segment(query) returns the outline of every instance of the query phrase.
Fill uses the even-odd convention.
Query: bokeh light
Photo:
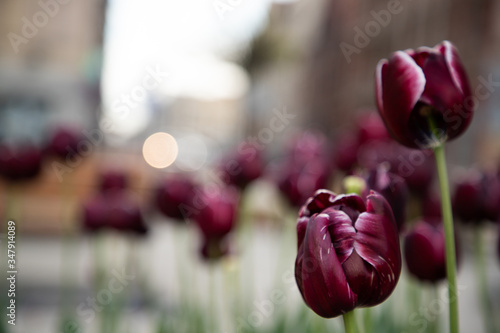
[[[173,136],[167,133],[163,132],[157,132],[148,137],[145,141],[143,147],[143,156],[146,162],[151,166],[155,168],[165,168],[171,165],[176,160],[178,153],[178,146],[177,142]]]

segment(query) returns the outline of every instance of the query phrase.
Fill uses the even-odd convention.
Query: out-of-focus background
[[[349,0],[191,0],[177,1],[87,0],[0,1],[0,143],[8,171],[0,180],[0,212],[3,233],[9,219],[16,223],[17,307],[16,326],[4,325],[9,332],[128,332],[158,332],[159,317],[178,316],[182,290],[201,293],[199,305],[192,293],[187,297],[203,315],[214,310],[219,332],[245,332],[271,326],[283,306],[275,305],[271,314],[258,306],[276,289],[284,291],[297,307],[303,306],[293,279],[293,262],[296,255],[294,225],[298,209],[286,202],[273,182],[273,169],[291,141],[305,130],[323,135],[332,154],[336,151],[339,140],[355,130],[355,120],[369,110],[375,110],[374,73],[377,62],[397,50],[435,45],[446,39],[452,41],[459,51],[473,89],[488,82],[486,97],[479,100],[472,124],[465,134],[447,146],[452,177],[471,167],[497,168],[500,161],[500,25],[500,2],[491,0],[438,1],[422,0],[357,1]],[[163,179],[185,174],[203,184],[214,182],[219,163],[241,143],[257,146],[269,171],[242,191],[239,219],[261,227],[238,231],[239,246],[215,271],[199,257],[199,234],[168,221],[154,209],[155,191]],[[128,188],[140,206],[149,233],[132,240],[110,232],[99,253],[100,235],[83,232],[84,205],[96,196],[107,171],[125,175]],[[119,312],[106,313],[106,304],[89,305],[88,299],[100,294],[93,291],[95,262],[101,255],[109,277],[125,266],[128,258],[136,255],[132,285]],[[480,333],[483,321],[477,303],[472,260],[464,262],[460,279],[464,287],[461,305],[463,324]],[[494,250],[498,234],[496,225],[487,225],[488,274],[492,295],[500,295],[500,264]],[[246,293],[247,303],[237,316],[231,314],[222,296],[210,303],[209,280],[215,280],[217,295]],[[15,150],[29,149],[27,161],[42,160],[25,178]],[[98,318],[103,313],[120,318],[116,327],[103,329]],[[63,324],[66,313],[79,327],[73,331]],[[195,261],[185,267],[183,279],[176,273],[183,262]],[[405,291],[397,294],[392,308],[405,299]],[[3,262],[7,237],[5,232],[1,241]],[[62,154],[52,154],[55,145],[61,146]],[[305,323],[317,320],[308,312]],[[328,183],[335,188],[336,177]]]

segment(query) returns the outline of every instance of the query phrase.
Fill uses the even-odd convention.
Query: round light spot
[[[207,159],[208,155],[208,151],[207,147],[202,138],[196,135],[189,135],[178,139],[179,153],[178,157],[175,163],[178,167],[184,171],[195,171],[201,169],[205,163]]]
[[[146,139],[143,146],[143,156],[146,162],[153,167],[158,168],[165,168],[169,166],[176,160],[178,153],[178,146],[176,141],[174,137],[167,133],[162,132],[158,132],[153,134]]]

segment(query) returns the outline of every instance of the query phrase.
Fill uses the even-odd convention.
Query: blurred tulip
[[[127,175],[124,172],[116,170],[107,170],[100,175],[99,184],[99,190],[103,193],[109,191],[124,190],[128,187],[129,183]]]
[[[357,194],[337,195],[326,190],[318,190],[300,210],[297,226],[298,244],[298,252],[295,265],[295,275],[298,286],[306,304],[320,316],[329,318],[338,316],[359,307],[374,306],[384,301],[394,290],[401,272],[401,258],[398,232],[390,206],[380,194],[373,192],[367,197],[366,204]]]
[[[195,197],[196,187],[197,187],[193,180],[186,175],[175,175],[167,178],[162,181],[157,188],[155,194],[155,200],[157,208],[166,216],[177,220],[178,221],[182,221],[188,216],[184,216],[185,213],[183,207],[193,207],[193,198]]]
[[[290,140],[287,144],[286,150],[287,158],[295,162],[302,162],[318,158],[326,160],[327,155],[327,139],[322,133],[314,131],[304,131]]]
[[[199,210],[193,217],[197,225],[202,233],[205,240],[221,238],[228,234],[233,228],[236,222],[239,197],[238,191],[234,188],[230,187],[218,187],[214,188],[205,188],[202,192],[201,198],[202,206]]]
[[[83,228],[91,232],[103,229],[112,229],[123,232],[132,232],[138,234],[146,234],[147,228],[142,217],[139,205],[129,193],[122,191],[109,191],[104,194],[100,194],[93,198],[84,205],[83,214]]]
[[[358,148],[359,150],[358,138],[351,134],[348,133],[343,135],[335,142],[334,163],[337,168],[345,172],[351,171],[358,163]]]
[[[409,272],[419,280],[435,283],[446,278],[445,240],[443,226],[440,220],[430,220],[421,220],[416,223],[413,228],[405,237],[404,250],[405,261]],[[459,259],[459,251],[457,251],[457,262]],[[458,244],[456,246],[458,250]]]
[[[27,145],[16,147],[5,145],[0,145],[0,175],[10,181],[16,181],[33,179],[40,173],[42,161],[42,155],[39,149],[31,145]]]
[[[53,132],[49,143],[47,148],[48,152],[58,158],[63,159],[69,158],[75,156],[78,152],[79,147],[78,146],[82,138],[81,134],[77,131],[69,127],[60,127]]]
[[[264,164],[262,153],[254,146],[250,144],[245,144],[225,157],[220,164],[219,168],[222,173],[222,177],[228,185],[233,185],[241,189],[243,189],[251,182],[257,179],[263,174]]]
[[[380,143],[386,143],[392,141],[386,129],[384,124],[379,115],[375,112],[365,112],[357,117],[355,127],[352,131],[344,133],[335,143],[334,164],[340,169],[346,172],[353,170],[358,165],[366,167],[366,159],[372,159],[369,155],[373,153],[372,147],[376,147]],[[380,157],[377,151],[375,157]],[[376,166],[372,164],[370,167]]]
[[[383,59],[377,64],[375,86],[378,109],[387,128],[393,138],[407,147],[423,149],[432,147],[442,142],[454,139],[465,131],[471,122],[474,106],[474,102],[466,73],[455,48],[450,42],[444,41],[433,48],[423,47],[416,50],[396,51],[389,60]]]
[[[379,167],[370,170],[366,179],[368,188],[382,194],[391,207],[399,231],[401,231],[404,225],[406,216],[406,205],[408,200],[409,194],[405,180],[401,177],[388,171],[388,165],[380,165]]]
[[[294,164],[291,162],[285,161],[279,170],[278,179],[277,181],[279,189],[293,207],[299,207],[305,203],[307,199],[313,195],[316,190],[327,187],[328,183],[329,175],[330,170],[325,162],[318,159],[313,159],[307,162]]]
[[[360,114],[356,121],[357,134],[358,140],[358,144],[361,145],[374,141],[385,141],[390,140],[390,136],[379,114],[375,111],[371,111]]]
[[[435,161],[432,152],[428,150],[419,150],[409,149],[393,141],[377,141],[360,148],[359,155],[360,166],[369,169],[375,168],[382,163],[389,163],[390,167],[389,171],[400,176],[404,179],[409,190],[414,194],[422,197],[429,191],[435,176]]]
[[[456,215],[464,222],[473,222],[478,223],[484,220],[497,221],[500,216],[500,181],[494,173],[488,172],[480,172],[476,170],[471,170],[463,180],[456,185],[453,197],[453,208]]]
[[[441,204],[441,200],[438,195],[433,193],[429,193],[421,198],[421,210],[422,210],[421,214],[424,219],[432,220],[436,219],[440,220],[442,217]]]

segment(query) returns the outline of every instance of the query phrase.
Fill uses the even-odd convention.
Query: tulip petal
[[[408,125],[411,112],[424,91],[426,83],[426,79],[422,70],[415,62],[410,55],[401,51],[396,51],[388,62],[380,61],[377,67],[376,74],[377,102],[379,111],[386,126],[392,137],[404,145],[415,148],[419,147],[418,142],[415,142],[414,138],[408,130]]]
[[[387,298],[392,292],[399,278],[401,270],[401,257],[398,233],[394,218],[388,203],[380,194],[373,192],[368,196],[367,203],[367,212],[361,214],[358,219],[355,225],[357,232],[354,247],[359,256],[369,264],[372,265],[377,274],[378,278],[373,281],[373,294],[377,297],[367,297],[368,302],[362,305],[370,306],[378,304]]]
[[[448,119],[454,119],[453,126],[447,126],[447,134],[449,139],[453,139],[465,131],[471,122],[474,109],[474,101],[466,72],[458,55],[456,48],[449,41],[445,41],[435,47],[444,55],[444,57],[453,81],[456,86],[462,92],[462,99],[451,108],[450,106],[447,110],[448,114]]]
[[[456,48],[448,41],[443,41],[443,42],[435,46],[445,58],[448,67],[455,85],[459,88],[464,96],[471,96],[471,90],[469,84],[468,78],[466,72],[458,55]]]
[[[345,212],[333,209],[334,208],[328,208],[321,214],[326,214],[331,222],[328,228],[330,238],[333,244],[339,260],[342,265],[345,262],[353,252],[354,239],[356,232],[351,219]]]
[[[345,274],[339,261],[328,232],[328,227],[330,222],[327,214],[319,214],[311,218],[308,224],[304,241],[298,255],[296,263],[296,278],[303,297],[306,303],[319,315],[328,318],[335,317],[352,310],[356,307],[357,297],[349,286],[346,279]]]

